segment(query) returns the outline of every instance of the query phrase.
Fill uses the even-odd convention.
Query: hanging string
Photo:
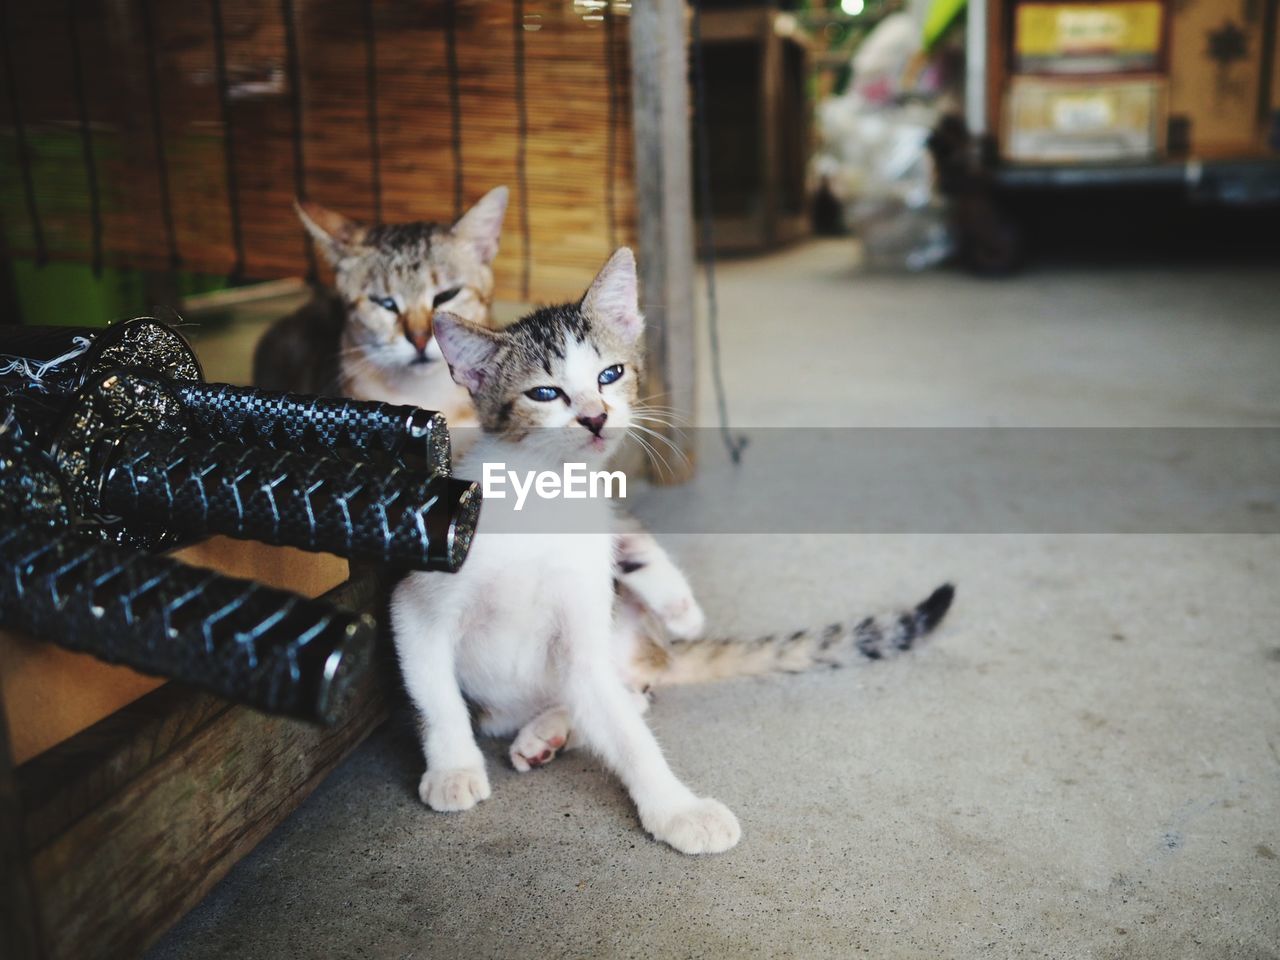
[[[380,169],[380,154],[378,128],[377,87],[377,71],[375,25],[372,0],[364,0],[363,6],[366,65],[366,91],[367,99],[366,108],[369,138],[374,216],[375,223],[382,223],[382,195]]]
[[[138,0],[147,72],[148,93],[151,111],[152,129],[155,152],[160,205],[169,254],[169,265],[172,270],[178,269],[181,263],[172,208],[159,89],[158,51],[156,46],[150,0]]]
[[[705,266],[712,373],[721,438],[733,463],[739,464],[748,441],[745,436],[733,434],[730,426],[727,400],[723,379],[718,320],[718,308],[715,279],[715,254],[712,206],[709,128],[706,109],[705,76],[701,30],[701,0],[692,0],[693,13],[691,29],[695,102],[695,122],[698,162],[699,195],[701,200],[700,221]]]
[[[612,0],[607,0],[604,9],[604,30],[606,81],[608,110],[606,156],[605,200],[609,250],[617,250],[616,172],[618,108],[618,76],[614,36],[614,16]]]
[[[299,203],[308,199],[305,178],[304,125],[301,85],[301,69],[297,38],[293,0],[281,0],[281,11],[284,29],[292,127],[292,150],[294,191]],[[305,230],[300,230],[308,266],[306,278],[307,283],[314,286],[318,281],[318,266],[314,246],[309,233]]]
[[[82,58],[77,29],[77,0],[67,0],[66,14],[69,41],[71,46],[73,83],[77,106],[82,153],[85,169],[90,211],[92,252],[92,268],[95,277],[101,277],[103,266],[103,228],[99,188],[93,146]]]
[[[452,148],[454,168],[454,220],[460,218],[463,212],[464,194],[460,84],[457,51],[456,24],[456,0],[447,0],[446,7],[445,37],[452,141]]]
[[[8,3],[0,0],[0,27],[0,52],[3,56],[5,80],[9,95],[10,111],[14,127],[18,161],[22,176],[26,207],[32,233],[37,265],[43,267],[48,261],[47,249],[33,181],[30,152],[17,89],[16,79],[9,42],[10,30]]]
[[[524,13],[523,0],[513,0],[515,40],[516,105],[517,111],[517,172],[520,200],[522,247],[522,299],[528,301],[530,294],[531,256],[527,169],[527,146],[528,128],[525,86]]]
[[[234,136],[231,115],[221,0],[211,0],[215,66],[224,136],[224,158],[230,222],[235,258],[230,277],[238,280],[244,275],[245,257],[240,214],[240,202],[235,160]]]

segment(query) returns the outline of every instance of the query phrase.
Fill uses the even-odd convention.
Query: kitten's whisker
[[[676,422],[661,416],[644,414],[636,414],[633,410],[632,415],[632,419],[646,423],[650,423],[669,428],[674,432],[678,434],[683,434],[682,425],[676,423]]]
[[[661,409],[674,410],[674,408],[661,404],[651,402],[669,396],[665,393],[661,393],[639,398],[632,402],[637,406],[644,407],[651,407],[657,409]]]
[[[639,418],[633,418],[633,422],[638,426],[642,425],[646,431],[662,438],[670,444],[678,447],[684,442],[685,438],[684,432],[667,424],[657,423]],[[681,443],[674,443],[672,439],[681,441]]]
[[[652,450],[655,456],[661,459],[664,466],[671,471],[671,464],[667,457],[662,451],[652,440],[644,441]],[[677,448],[672,448],[672,451],[687,467],[689,463],[687,456]],[[637,435],[637,440],[641,439]]]
[[[636,441],[646,452],[650,461],[656,464],[657,452],[647,440],[641,435],[633,431],[632,427],[629,427],[626,434]]]
[[[682,416],[679,411],[672,408],[654,405],[640,404],[636,404],[632,408],[640,411],[661,413],[672,416]]]
[[[633,413],[631,419],[635,421],[651,425],[677,436],[682,436],[685,432],[682,425],[662,417],[642,414],[638,415]]]
[[[634,406],[633,411],[643,414],[651,414],[660,416],[669,419],[672,423],[679,422],[683,424],[688,422],[688,418],[681,415],[676,411],[667,408],[663,408],[640,406]]]
[[[646,433],[651,435],[665,443],[673,449],[679,449],[678,445],[673,442],[670,438],[660,431],[655,430],[649,427],[634,423],[632,425]],[[679,435],[683,435],[681,432]]]
[[[668,407],[666,403],[651,403],[648,401],[642,401],[638,399],[630,404],[640,410],[661,410],[670,413],[674,413],[678,412],[675,407]]]
[[[638,434],[632,433],[629,427],[628,433],[636,442],[640,444],[645,451],[649,460],[657,468],[659,460],[667,472],[671,472],[670,464],[666,460],[651,444]]]
[[[686,466],[690,463],[689,457],[682,449],[666,436],[649,428],[634,423],[630,425],[631,429],[637,430],[642,432],[665,444],[671,451],[683,461]]]

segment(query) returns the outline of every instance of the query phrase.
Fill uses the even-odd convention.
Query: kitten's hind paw
[[[674,638],[680,640],[693,640],[701,636],[705,628],[705,614],[690,592],[670,603],[657,613],[663,625]]]
[[[490,798],[491,791],[485,770],[481,767],[434,770],[427,770],[422,776],[419,787],[419,794],[421,801],[437,812],[456,812],[468,810],[481,801]]]
[[[560,708],[555,708],[540,715],[521,729],[512,743],[509,754],[513,767],[519,772],[526,772],[550,762],[567,742],[570,731],[568,713]]]
[[[741,835],[741,828],[735,815],[721,803],[711,798],[702,798],[672,812],[665,812],[655,817],[644,819],[643,825],[657,839],[665,842],[678,851],[687,854],[719,853],[730,849],[738,843]]]

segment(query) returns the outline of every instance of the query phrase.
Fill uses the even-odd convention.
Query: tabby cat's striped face
[[[301,218],[335,269],[335,287],[347,306],[347,322],[343,338],[344,366],[398,381],[439,362],[441,354],[433,336],[436,311],[446,311],[481,326],[488,325],[493,289],[492,262],[495,256],[508,195],[505,186],[489,192],[452,227],[424,222],[389,225],[363,225],[309,202],[298,207]]]

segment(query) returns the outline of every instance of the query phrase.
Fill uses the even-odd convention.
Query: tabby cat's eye
[[[618,380],[622,377],[624,370],[623,365],[617,364],[607,368],[598,375],[598,382],[601,386],[609,384]]]
[[[539,386],[526,391],[525,395],[531,399],[540,402],[547,402],[555,400],[563,394],[559,388],[546,386]]]
[[[399,313],[399,308],[394,298],[390,297],[369,297],[370,301],[388,311],[394,313]]]
[[[461,292],[462,287],[453,287],[436,294],[433,299],[433,308],[437,308],[451,300]]]

